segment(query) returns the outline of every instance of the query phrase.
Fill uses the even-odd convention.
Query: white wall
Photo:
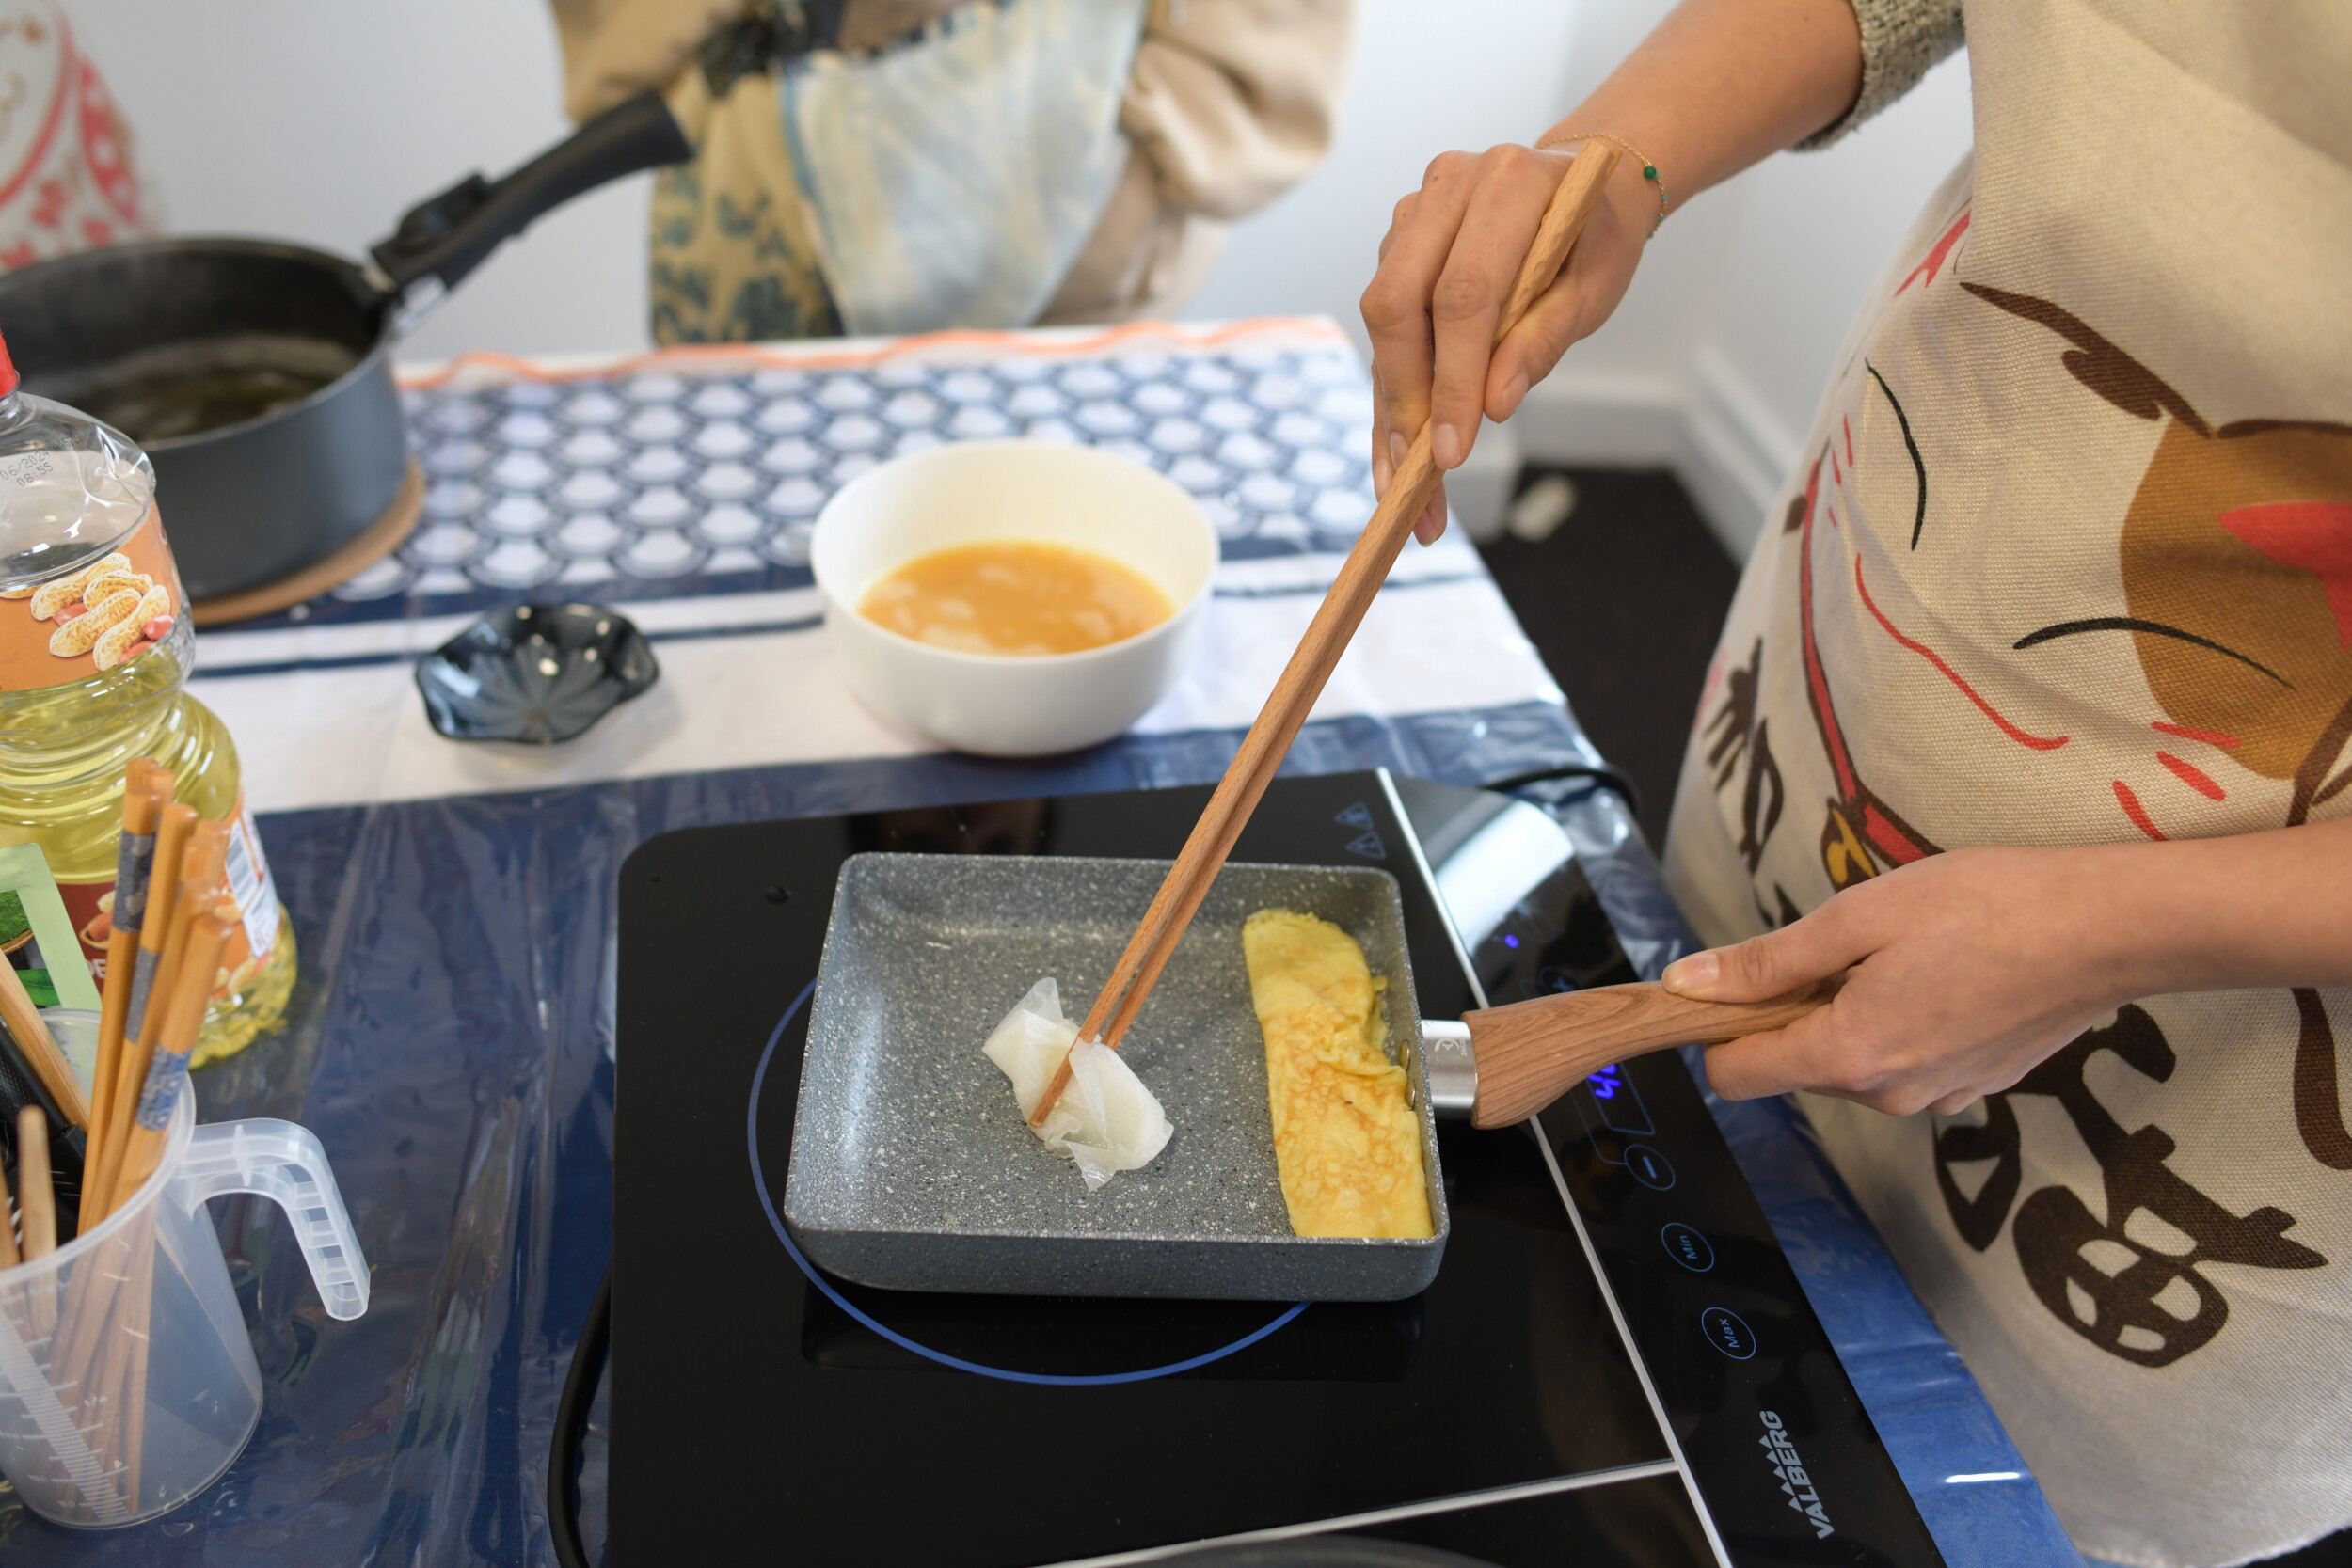
[[[1972,145],[1971,101],[1964,56],[1939,65],[1910,95],[1846,139],[1822,152],[1780,154],[1701,201],[1721,200],[1719,261],[1692,313],[1690,343],[1681,366],[1673,461],[1721,536],[1740,555],[1751,546],[1783,482],[1796,467],[1814,412],[1857,309],[1925,203]],[[1553,416],[1609,388],[1581,388],[1573,372],[1554,390]],[[1575,456],[1575,427],[1555,421],[1549,432],[1528,431],[1531,449],[1549,436],[1563,456]]]
[[[1555,0],[1484,0],[1446,6],[1443,26],[1426,0],[1359,0],[1362,11],[1349,90],[1333,149],[1324,165],[1279,201],[1238,226],[1226,252],[1184,313],[1198,320],[1282,313],[1326,313],[1344,323],[1365,347],[1356,302],[1371,275],[1394,201],[1419,186],[1424,167],[1439,152],[1531,139],[1552,122],[1568,103],[1583,8]]]
[[[1781,155],[1677,211],[1653,242],[1629,293],[1610,324],[1572,352],[1511,426],[1528,456],[1593,464],[1675,464],[1726,543],[1743,553],[1797,451],[1854,309],[1927,197],[1972,142],[1964,57],[1940,66],[1915,91],[1850,138],[1822,152]],[[1395,199],[1415,186],[1434,153],[1535,137],[1587,94],[1670,8],[1665,0],[1490,0],[1449,8],[1443,28],[1417,0],[1366,0],[1350,99],[1331,158],[1282,203],[1244,224],[1187,314],[1225,317],[1303,310],[1334,314],[1363,339],[1355,308]]]
[[[1425,166],[1438,153],[1534,139],[1588,93],[1670,7],[1662,0],[1485,0],[1447,8],[1442,27],[1424,0],[1361,0],[1361,22],[1350,87],[1332,153],[1321,168],[1274,207],[1238,226],[1228,250],[1185,314],[1206,319],[1301,311],[1335,315],[1365,344],[1357,307],[1395,200],[1419,186]],[[1678,309],[1658,310],[1667,333],[1605,330],[1580,356],[1613,374],[1662,384],[1687,341]],[[1712,268],[1708,250],[1677,234],[1654,247],[1636,290],[1662,299],[1703,286]],[[1692,242],[1708,225],[1692,224]]]
[[[355,255],[389,231],[400,211],[474,168],[499,173],[564,135],[556,48],[544,0],[66,0],[75,24],[127,110],[173,230],[280,235]],[[1577,462],[1676,463],[1726,539],[1741,548],[1795,453],[1851,311],[1917,207],[1970,142],[1964,64],[1950,62],[1896,108],[1828,153],[1781,156],[1679,213],[1660,233],[1617,318],[1572,354],[1513,426],[1530,454]],[[1433,8],[1425,0],[1363,0],[1355,74],[1332,157],[1286,199],[1247,222],[1186,313],[1196,319],[1321,311],[1359,329],[1355,308],[1392,206],[1438,151],[1532,138],[1591,89],[1667,9],[1667,0],[1482,0]],[[406,345],[406,357],[439,357],[471,347],[527,354],[634,349],[646,344],[643,230],[647,177],[639,176],[552,214],[483,267]]]

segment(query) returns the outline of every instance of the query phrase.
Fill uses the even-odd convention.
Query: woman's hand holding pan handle
[[[2261,832],[2169,842],[2056,847],[1966,847],[1931,856],[1849,887],[1789,926],[1745,942],[1677,960],[1661,976],[1667,990],[1704,1002],[1755,1003],[1842,975],[1836,999],[1794,1023],[1709,1048],[1709,1081],[1725,1099],[1752,1098],[1803,1087],[1896,1114],[1959,1111],[1979,1096],[2010,1087],[2046,1057],[2127,1001],[2170,993],[2257,988],[2329,988],[2352,985],[2352,817]]]
[[[1708,1048],[1708,1080],[1724,1099],[1747,1099],[1803,1087],[1900,1116],[1930,1108],[1949,1115],[1984,1094],[2009,1088],[2041,1061],[2150,985],[2128,886],[2137,879],[2139,853],[2131,846],[2082,849],[1968,848],[1941,854],[1854,885],[1787,927],[1745,942],[1679,959],[1663,973],[1668,991],[1710,1003],[1761,1001],[1833,976],[1844,979],[1835,1000],[1790,1024]]]
[[[1479,153],[1444,152],[1429,165],[1421,188],[1398,201],[1361,309],[1373,346],[1376,399],[1372,458],[1375,488],[1384,495],[1393,467],[1424,420],[1433,421],[1432,452],[1441,471],[1468,457],[1481,417],[1506,420],[1570,346],[1607,321],[1627,291],[1659,212],[1659,197],[1635,157],[1624,158],[1555,285],[1498,346],[1492,339],[1506,295],[1575,146],[1548,150],[1508,144]],[[1685,0],[1590,99],[1534,141],[1603,132],[1654,160],[1674,204],[1836,119],[1855,99],[1861,73],[1859,37],[1850,0]],[[1425,545],[1443,530],[1442,489],[1415,531]]]

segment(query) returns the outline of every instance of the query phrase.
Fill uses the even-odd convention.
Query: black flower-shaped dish
[[[434,729],[451,739],[551,744],[581,735],[617,705],[644,692],[659,679],[659,665],[647,641],[629,620],[612,610],[591,604],[526,605],[488,614],[419,662],[416,678]]]

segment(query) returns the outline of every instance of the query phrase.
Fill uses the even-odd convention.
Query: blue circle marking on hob
[[[1260,1342],[1295,1320],[1311,1304],[1305,1300],[1293,1304],[1266,1324],[1224,1346],[1184,1360],[1131,1371],[1096,1374],[1043,1374],[993,1367],[960,1358],[920,1343],[885,1325],[850,1301],[800,1250],[783,1223],[765,1180],[758,1145],[758,1116],[766,1073],[783,1035],[808,1002],[816,987],[813,980],[802,990],[776,1026],[760,1056],[750,1093],[747,1118],[747,1143],[755,1188],[769,1223],[788,1255],[814,1286],[836,1307],[859,1323],[904,1350],[956,1370],[1009,1382],[1057,1386],[1098,1386],[1141,1382],[1170,1376],[1215,1363]]]

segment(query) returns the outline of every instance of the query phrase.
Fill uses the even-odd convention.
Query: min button
[[[1710,1244],[1703,1234],[1687,1224],[1673,1222],[1664,1227],[1661,1233],[1661,1243],[1669,1257],[1685,1268],[1695,1273],[1706,1273],[1712,1269],[1715,1259]]]

